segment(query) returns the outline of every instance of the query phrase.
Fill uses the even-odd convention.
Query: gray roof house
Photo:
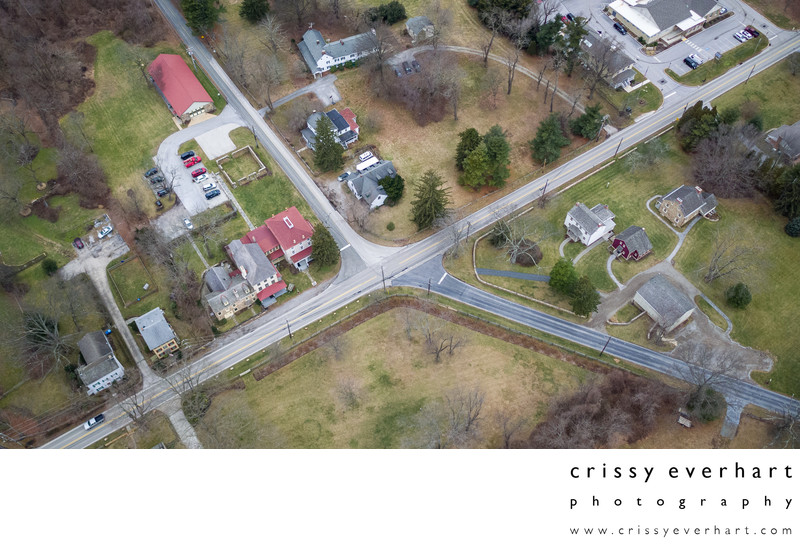
[[[79,341],[78,345],[82,359],[85,364],[79,366],[77,371],[81,380],[87,388],[88,395],[93,395],[112,385],[114,381],[124,379],[124,369],[116,357],[107,338],[102,331],[95,331],[87,334]]]
[[[406,31],[411,38],[413,44],[418,40],[422,40],[433,37],[434,31],[434,25],[428,17],[424,16],[418,16],[407,19],[405,26]]]
[[[298,47],[304,60],[314,77],[327,71],[333,66],[344,64],[348,61],[354,61],[370,54],[377,50],[373,43],[374,31],[369,32],[327,43],[318,30],[310,29],[304,33],[302,41],[298,43]]]
[[[363,199],[373,209],[383,205],[387,197],[385,190],[378,182],[387,176],[395,177],[397,173],[391,161],[380,160],[378,163],[364,171],[348,179],[347,184],[357,199]]]
[[[229,256],[232,261],[237,267],[242,278],[252,285],[257,293],[270,285],[278,281],[279,275],[275,267],[257,243],[251,243],[245,244],[238,240],[233,240],[226,248]]]
[[[154,352],[160,359],[167,353],[178,350],[178,338],[174,331],[165,318],[163,310],[157,307],[136,319],[135,323],[149,350]]]
[[[633,301],[638,307],[647,313],[649,317],[668,333],[690,318],[695,308],[694,304],[690,298],[683,293],[664,276],[659,274],[652,278],[636,291]]]
[[[791,163],[793,164],[800,160],[800,121],[790,125],[783,125],[769,132],[766,138],[767,143],[771,146],[774,151],[779,153]]]
[[[206,285],[211,292],[205,295],[205,300],[215,317],[219,320],[230,318],[237,312],[245,309],[254,303],[257,293],[249,283],[239,273],[235,274],[220,266],[209,268],[205,275]]]
[[[608,52],[609,49],[593,47],[601,38],[595,38],[590,35],[581,41],[581,47],[584,56],[602,55],[609,54],[609,59],[602,59],[608,63],[608,75],[605,79],[606,83],[614,89],[631,85],[635,77],[635,72],[633,68],[635,61],[624,52],[621,47],[614,49],[613,41],[610,46],[613,52]]]
[[[614,220],[615,216],[609,209],[607,205],[599,204],[590,209],[582,203],[578,202],[567,214],[564,223],[567,230],[567,236],[574,242],[581,242],[588,247],[603,237],[607,239],[612,232],[615,226]]]
[[[324,113],[316,112],[312,113],[307,120],[306,127],[301,130],[301,133],[308,146],[311,150],[315,150],[317,123],[322,116],[326,116],[330,120],[333,127],[333,132],[336,140],[343,148],[347,149],[349,145],[358,140],[358,127],[354,120],[354,114],[352,125],[338,110],[334,109]],[[348,108],[342,112],[352,112]]]
[[[714,0],[615,0],[606,6],[606,11],[624,26],[636,38],[642,37],[647,43],[660,42],[664,45],[669,46],[690,35],[700,31],[707,20],[717,17],[722,7]]]
[[[714,195],[703,191],[701,187],[684,185],[675,189],[661,199],[656,205],[663,216],[679,227],[684,225],[699,214],[706,218],[711,219],[715,218],[715,209],[717,205],[717,201]]]
[[[632,258],[637,261],[651,252],[653,247],[643,227],[635,226],[630,226],[615,236],[612,242],[613,253],[628,260]]]

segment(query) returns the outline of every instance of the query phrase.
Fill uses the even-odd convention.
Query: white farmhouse
[[[599,204],[590,209],[582,203],[578,202],[567,214],[564,223],[567,230],[567,235],[573,242],[580,242],[587,246],[591,245],[602,238],[607,239],[612,233],[615,226],[614,220],[615,216],[609,209],[607,205]]]

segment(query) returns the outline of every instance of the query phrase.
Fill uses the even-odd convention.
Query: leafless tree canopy
[[[800,412],[787,410],[779,417],[772,421],[773,431],[773,437],[770,442],[766,447],[771,448],[796,449],[800,447]]]
[[[654,427],[660,410],[672,408],[676,403],[677,394],[662,384],[620,371],[614,371],[607,376],[587,383],[575,393],[560,397],[552,404],[545,420],[536,427],[530,436],[527,444],[532,448],[613,448],[625,443],[632,443],[646,436]]]
[[[732,232],[722,232],[718,230],[715,235],[711,255],[705,271],[704,279],[706,283],[710,283],[718,279],[746,271],[753,266],[754,251],[744,240],[744,234],[739,234]]]
[[[585,76],[589,89],[589,94],[588,99],[591,100],[598,85],[612,75],[612,68],[616,53],[620,46],[615,39],[610,39],[606,37],[592,37],[592,46],[584,57],[584,63],[586,70]]]
[[[721,123],[718,128],[698,144],[693,159],[693,173],[696,184],[722,198],[738,198],[752,195],[757,181],[758,159],[750,148],[760,136],[759,131],[751,125],[730,126]]]
[[[523,50],[526,49],[529,43],[529,32],[535,22],[529,17],[518,19],[506,13],[503,23],[504,32],[507,34],[512,46],[508,51],[506,55],[506,63],[508,71],[507,86],[507,94],[511,94],[512,87],[515,76],[516,68]]]
[[[337,398],[342,405],[348,410],[354,409],[359,406],[361,397],[361,387],[356,379],[349,377],[344,377],[337,382],[336,391]]]
[[[515,438],[528,423],[528,418],[514,414],[508,409],[504,408],[494,414],[495,421],[500,430],[502,436],[503,448],[507,449],[512,448],[512,444]]]
[[[412,448],[461,448],[473,445],[480,437],[480,425],[482,418],[481,414],[486,394],[477,386],[469,389],[460,386],[446,393],[443,401],[437,399],[427,402],[416,415],[411,425],[411,433],[403,440],[403,445]]]

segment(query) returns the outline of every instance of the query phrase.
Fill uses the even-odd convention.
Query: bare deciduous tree
[[[336,391],[337,397],[342,404],[347,409],[353,409],[359,406],[361,395],[361,389],[359,384],[353,377],[344,377],[337,382]]]
[[[691,167],[696,184],[722,198],[731,198],[748,197],[754,192],[759,164],[758,157],[751,150],[749,143],[753,143],[759,138],[760,132],[750,124],[734,127],[723,123],[707,137],[697,144]]]
[[[293,20],[297,28],[301,28],[305,25],[307,16],[312,7],[316,8],[317,0],[275,0],[274,6],[277,13],[286,20]]]
[[[499,70],[493,67],[487,69],[481,81],[482,90],[487,98],[492,98],[490,103],[493,110],[497,108],[497,97],[501,88],[502,76]]]
[[[135,384],[128,380],[125,380],[115,388],[112,388],[112,394],[119,407],[130,420],[140,427],[146,427],[146,418],[148,413],[152,407],[152,399],[148,399],[143,390],[137,390]]]
[[[503,448],[507,449],[511,448],[512,440],[528,422],[527,418],[521,416],[517,416],[513,414],[505,408],[495,413],[495,420],[501,432],[503,443]]]
[[[390,29],[384,23],[376,23],[373,28],[359,39],[358,47],[362,50],[374,51],[363,60],[364,64],[371,67],[372,71],[377,72],[379,76],[379,80],[382,87],[386,84],[384,74],[385,63],[395,49],[396,41]]]
[[[767,446],[768,448],[777,447],[775,448],[794,449],[800,448],[800,411],[794,411],[786,409],[780,417],[772,420],[773,430],[773,438]]]
[[[333,336],[328,340],[327,345],[333,357],[336,361],[343,359],[349,350],[349,344],[347,340],[344,336],[338,335],[337,336]]]
[[[474,433],[477,427],[485,398],[485,393],[476,386],[469,390],[459,387],[447,393],[445,397],[449,410],[451,430],[469,436],[471,432]]]
[[[529,45],[529,32],[534,22],[529,17],[518,19],[506,14],[504,21],[504,31],[508,36],[512,46],[507,52],[505,59],[508,71],[507,85],[507,95],[511,94],[516,68],[522,52]]]
[[[487,10],[481,13],[481,19],[484,25],[490,32],[489,36],[485,39],[481,45],[483,53],[483,60],[484,68],[488,68],[488,58],[495,38],[502,29],[504,19],[502,10],[498,6],[494,6]]]
[[[221,53],[224,55],[224,66],[227,72],[231,77],[235,81],[241,86],[245,88],[249,88],[249,77],[246,65],[247,53],[246,45],[237,32],[226,26],[223,29]]]
[[[285,77],[285,70],[276,54],[268,54],[266,55],[258,56],[256,62],[258,69],[258,73],[259,81],[262,85],[265,96],[266,104],[270,111],[274,110],[272,99],[272,93],[283,81]]]
[[[729,276],[735,273],[744,271],[750,268],[754,252],[752,248],[742,242],[742,238],[732,232],[722,232],[718,230],[715,237],[708,265],[705,269],[704,282],[710,283],[718,279]]]
[[[598,85],[612,75],[613,70],[620,45],[615,40],[604,37],[595,37],[591,39],[592,45],[584,56],[584,64],[586,68],[585,78],[589,87],[589,94],[588,99],[591,100]]]
[[[446,36],[449,31],[450,26],[452,22],[452,14],[450,10],[442,6],[441,0],[434,0],[428,11],[428,16],[433,25],[433,35],[429,37],[429,42],[433,47],[435,52],[438,50],[438,46]]]
[[[687,394],[686,405],[694,415],[707,422],[717,417],[722,408],[723,404],[719,390],[730,384],[732,376],[741,364],[735,350],[719,350],[699,342],[692,345],[685,345],[675,350],[675,356],[689,364],[688,370],[681,374],[684,380],[692,385],[691,391]]]
[[[286,35],[282,25],[278,19],[272,14],[268,14],[258,23],[260,34],[259,41],[270,51],[272,55],[277,55],[279,51],[285,48],[286,39]]]

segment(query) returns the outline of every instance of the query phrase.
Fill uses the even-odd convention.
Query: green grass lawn
[[[700,290],[721,307],[733,323],[732,337],[741,344],[770,352],[777,361],[771,373],[754,373],[753,377],[763,384],[771,381],[768,388],[788,394],[800,392],[800,354],[797,350],[796,326],[790,319],[795,313],[796,295],[800,293],[800,279],[797,275],[797,265],[800,261],[800,250],[797,240],[786,235],[783,230],[786,220],[773,212],[771,204],[759,197],[749,200],[720,200],[719,212],[720,221],[716,223],[699,222],[676,257],[676,265]],[[703,281],[704,268],[710,255],[717,230],[734,233],[741,243],[752,246],[754,251],[751,268],[737,277],[720,279],[708,284]],[[744,310],[737,310],[727,306],[724,293],[727,288],[740,280],[748,284],[753,296],[751,304]]]
[[[790,1],[784,0],[747,0],[747,4],[756,9],[768,19],[778,26],[784,29],[791,29],[795,27],[800,27],[800,9]],[[793,12],[788,10],[794,10]]]
[[[740,64],[754,56],[768,46],[769,42],[763,35],[743,43],[724,53],[719,61],[713,59],[707,61],[696,69],[692,70],[679,77],[672,69],[667,69],[665,72],[676,81],[685,85],[694,85],[699,86],[722,75],[735,66]]]
[[[168,417],[158,410],[149,414],[144,425],[136,427],[130,434],[124,429],[118,431],[89,447],[95,449],[149,449],[160,443],[164,443],[168,449],[184,448]]]
[[[108,275],[112,282],[111,285],[114,290],[118,292],[122,301],[126,306],[135,302],[140,298],[143,299],[157,290],[158,288],[139,257],[127,255],[108,267]],[[148,289],[144,289],[144,285],[149,285]],[[123,259],[125,263],[121,263]]]
[[[192,150],[203,159],[207,159],[206,155],[195,139],[190,139],[192,140],[187,141],[180,145],[178,152],[180,154]]]
[[[225,170],[234,182],[248,175],[257,171],[260,167],[254,158],[249,154],[243,154],[237,158],[232,158],[223,164]]]
[[[574,389],[590,375],[586,370],[508,343],[452,325],[455,332],[468,338],[465,348],[437,363],[426,353],[419,332],[409,342],[403,333],[402,309],[385,313],[343,334],[345,349],[341,359],[332,358],[328,349],[323,347],[308,354],[258,382],[247,376],[245,391],[230,391],[218,396],[196,430],[204,446],[315,448],[395,448],[403,446],[412,435],[415,416],[426,402],[443,400],[446,393],[457,386],[478,387],[485,392],[483,438],[477,446],[499,446],[499,435],[491,416],[501,408],[532,417],[521,437],[526,436],[544,413],[552,396]],[[338,388],[344,381],[353,381],[358,399],[354,407],[347,406],[337,394]],[[423,314],[411,310],[412,318],[422,320]],[[369,344],[362,344],[365,339],[374,340]]]
[[[596,97],[604,101],[604,112],[609,113],[612,117],[611,123],[616,126],[623,127],[632,123],[639,115],[659,109],[663,101],[663,96],[658,88],[653,83],[648,83],[629,93],[621,89],[614,90],[601,81],[596,92]],[[621,117],[617,114],[628,106],[632,110],[630,115]],[[647,78],[636,70],[635,82],[642,82]]]
[[[800,97],[800,76],[792,76],[788,58],[749,79],[747,84],[741,84],[714,101],[714,105],[720,110],[731,108],[741,109],[745,103],[757,107],[763,119],[763,126],[765,130],[777,127],[784,124],[792,124],[800,118],[800,101],[794,100],[780,100],[783,98]]]
[[[239,239],[250,230],[242,217],[237,215],[225,221],[219,228],[219,232],[218,241],[208,240],[208,250],[202,238],[195,232],[192,237],[203,255],[210,264],[215,264],[228,258],[223,248],[234,239]],[[211,218],[218,213],[213,210],[208,210],[199,214],[192,218],[193,223],[197,227],[204,225]],[[230,212],[231,208],[230,204],[226,203],[214,209],[219,210],[226,214]]]
[[[315,223],[316,219],[306,201],[301,197],[292,184],[284,175],[281,173],[253,181],[246,185],[237,187],[233,191],[237,199],[251,221],[256,225],[262,224],[264,220],[289,207],[294,205],[309,222]]]
[[[706,300],[701,297],[697,296],[694,300],[699,309],[718,327],[724,331],[727,329],[727,323],[724,319]]]

